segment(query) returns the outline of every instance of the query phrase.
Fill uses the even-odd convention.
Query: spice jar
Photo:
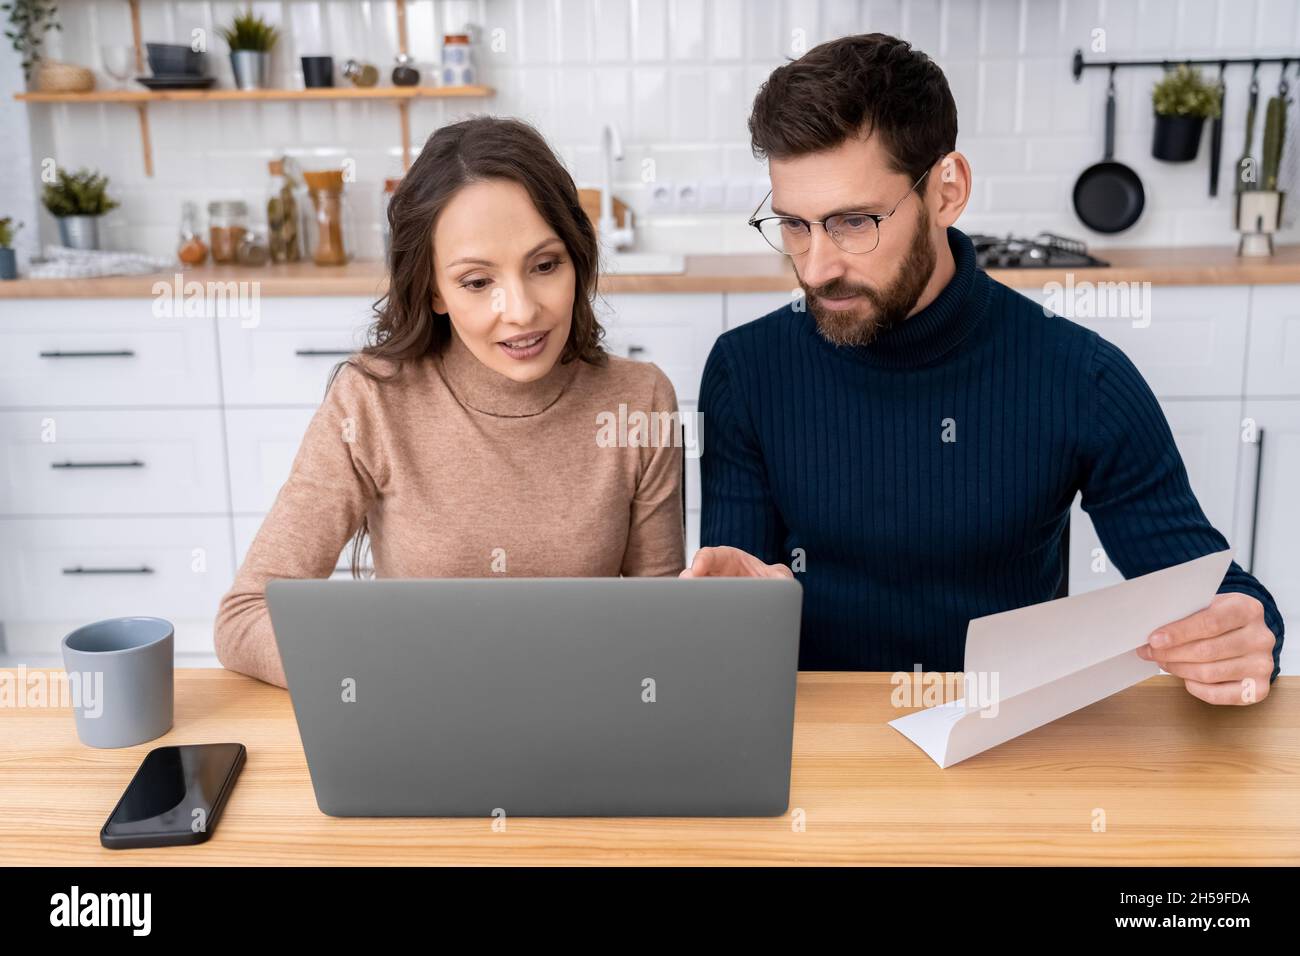
[[[314,225],[309,232],[313,261],[318,265],[341,265],[347,262],[348,235],[350,231],[350,216],[345,199],[342,171],[331,170],[325,171],[303,172],[314,210]]]
[[[269,258],[269,254],[267,242],[258,229],[249,229],[242,237],[236,249],[236,257],[238,264],[246,266],[261,266],[266,264]]]
[[[473,63],[471,38],[467,33],[444,35],[439,80],[442,86],[447,87],[471,85],[475,84],[475,71]]]
[[[286,169],[287,160],[280,159],[268,162],[268,169],[271,176],[267,201],[268,248],[270,260],[275,263],[296,262],[303,258],[303,248],[300,228],[307,203],[306,197],[298,182]]]
[[[236,262],[238,246],[247,230],[248,209],[245,202],[237,200],[231,201],[213,201],[208,204],[210,248],[214,263],[228,264]]]
[[[208,247],[200,237],[197,226],[197,207],[195,203],[187,201],[182,204],[182,220],[179,243],[177,253],[179,260],[186,266],[201,266],[208,256]]]
[[[372,64],[360,62],[355,59],[348,59],[345,64],[343,70],[343,75],[351,81],[356,87],[374,87],[378,81],[380,71]]]
[[[403,53],[396,56],[396,65],[392,72],[392,81],[395,86],[414,86],[418,84],[420,77],[420,72],[414,65],[413,59],[409,54]]]

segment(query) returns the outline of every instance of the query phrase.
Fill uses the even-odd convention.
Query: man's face
[[[851,139],[832,150],[782,160],[772,159],[769,164],[772,187],[772,213],[819,221],[835,213],[854,211],[886,214],[898,203],[895,213],[879,225],[879,245],[869,253],[849,253],[838,247],[820,225],[812,225],[808,251],[791,257],[799,281],[822,336],[837,345],[868,345],[879,332],[900,323],[912,312],[935,269],[937,240],[946,227],[935,227],[922,195],[936,174],[933,170],[911,194],[907,192],[914,179],[890,168],[887,155],[875,136],[864,141]]]

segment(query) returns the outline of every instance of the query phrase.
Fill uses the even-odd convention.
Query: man
[[[942,70],[898,38],[873,34],[836,39],[775,70],[758,92],[749,122],[754,153],[770,162],[771,210],[754,221],[771,244],[791,257],[804,298],[719,337],[704,370],[699,410],[709,426],[703,456],[702,548],[685,575],[796,575],[805,587],[799,667],[806,669],[961,671],[969,619],[1053,598],[1062,575],[1058,543],[1078,490],[1111,560],[1129,578],[1227,548],[1200,508],[1160,406],[1133,364],[1114,346],[991,279],[975,266],[972,243],[954,226],[971,194],[971,166],[956,149],[957,111]],[[1284,627],[1274,601],[1262,585],[1234,562],[1209,608],[1154,631],[1139,653],[1183,680],[1189,693],[1213,704],[1263,700],[1277,674]]]

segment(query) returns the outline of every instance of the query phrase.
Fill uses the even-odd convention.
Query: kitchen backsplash
[[[1090,234],[1073,215],[1069,196],[1077,172],[1101,157],[1105,70],[1089,70],[1077,84],[1070,75],[1070,53],[1081,46],[1088,57],[1145,58],[1267,55],[1300,51],[1300,5],[1293,0],[600,0],[407,0],[410,49],[428,79],[444,34],[474,23],[480,80],[498,90],[490,99],[414,101],[410,110],[416,145],[440,125],[479,111],[518,115],[536,124],[562,155],[580,186],[600,186],[600,124],[611,120],[621,129],[626,157],[615,169],[615,192],[636,211],[641,248],[698,252],[764,250],[744,219],[766,190],[764,167],[749,154],[746,118],[756,87],[783,59],[833,36],[875,30],[901,35],[941,63],[959,105],[959,148],[971,158],[975,190],[960,226],[971,232],[1032,234],[1045,228],[1101,245],[1231,244],[1236,240],[1231,225],[1232,162],[1242,152],[1249,66],[1228,69],[1220,196],[1211,200],[1207,190],[1208,132],[1197,162],[1170,166],[1151,158],[1152,119],[1149,92],[1159,70],[1119,70],[1117,157],[1137,169],[1147,189],[1147,209],[1137,226],[1113,238]],[[380,184],[400,171],[397,107],[385,102],[154,104],[148,107],[156,175],[144,176],[136,111],[124,105],[24,105],[11,99],[22,83],[17,58],[6,42],[0,57],[0,115],[7,131],[0,152],[5,168],[19,172],[0,184],[0,210],[32,223],[40,161],[48,156],[65,167],[94,166],[109,174],[121,207],[104,222],[105,246],[168,254],[174,249],[182,201],[245,197],[257,208],[267,181],[266,160],[286,150],[312,169],[354,160],[357,182],[349,187],[362,258],[380,256]],[[253,10],[284,28],[274,61],[278,85],[301,86],[299,55],[330,52],[338,63],[352,55],[378,65],[385,83],[398,45],[395,3],[340,0],[285,0],[251,3]],[[99,46],[131,42],[126,4],[71,3],[59,6],[63,30],[48,37],[49,56],[95,67],[101,88],[114,84],[102,71]],[[144,40],[186,42],[195,27],[208,31],[214,50],[225,50],[215,33],[244,3],[140,0]],[[232,86],[227,58],[219,52],[208,59],[222,86]],[[1277,89],[1278,66],[1260,70],[1261,101]],[[55,236],[52,220],[41,211],[43,241]],[[1098,30],[1104,31],[1106,54],[1090,51]],[[35,250],[36,229],[19,236],[27,252]],[[1300,232],[1293,223],[1278,239],[1297,242]]]

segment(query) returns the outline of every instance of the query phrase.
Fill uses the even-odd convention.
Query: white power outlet
[[[678,212],[695,212],[700,210],[700,188],[698,183],[694,181],[677,183],[676,196],[676,207]]]
[[[673,183],[661,181],[656,181],[647,184],[650,195],[650,208],[657,212],[671,212],[675,207],[675,189]]]

